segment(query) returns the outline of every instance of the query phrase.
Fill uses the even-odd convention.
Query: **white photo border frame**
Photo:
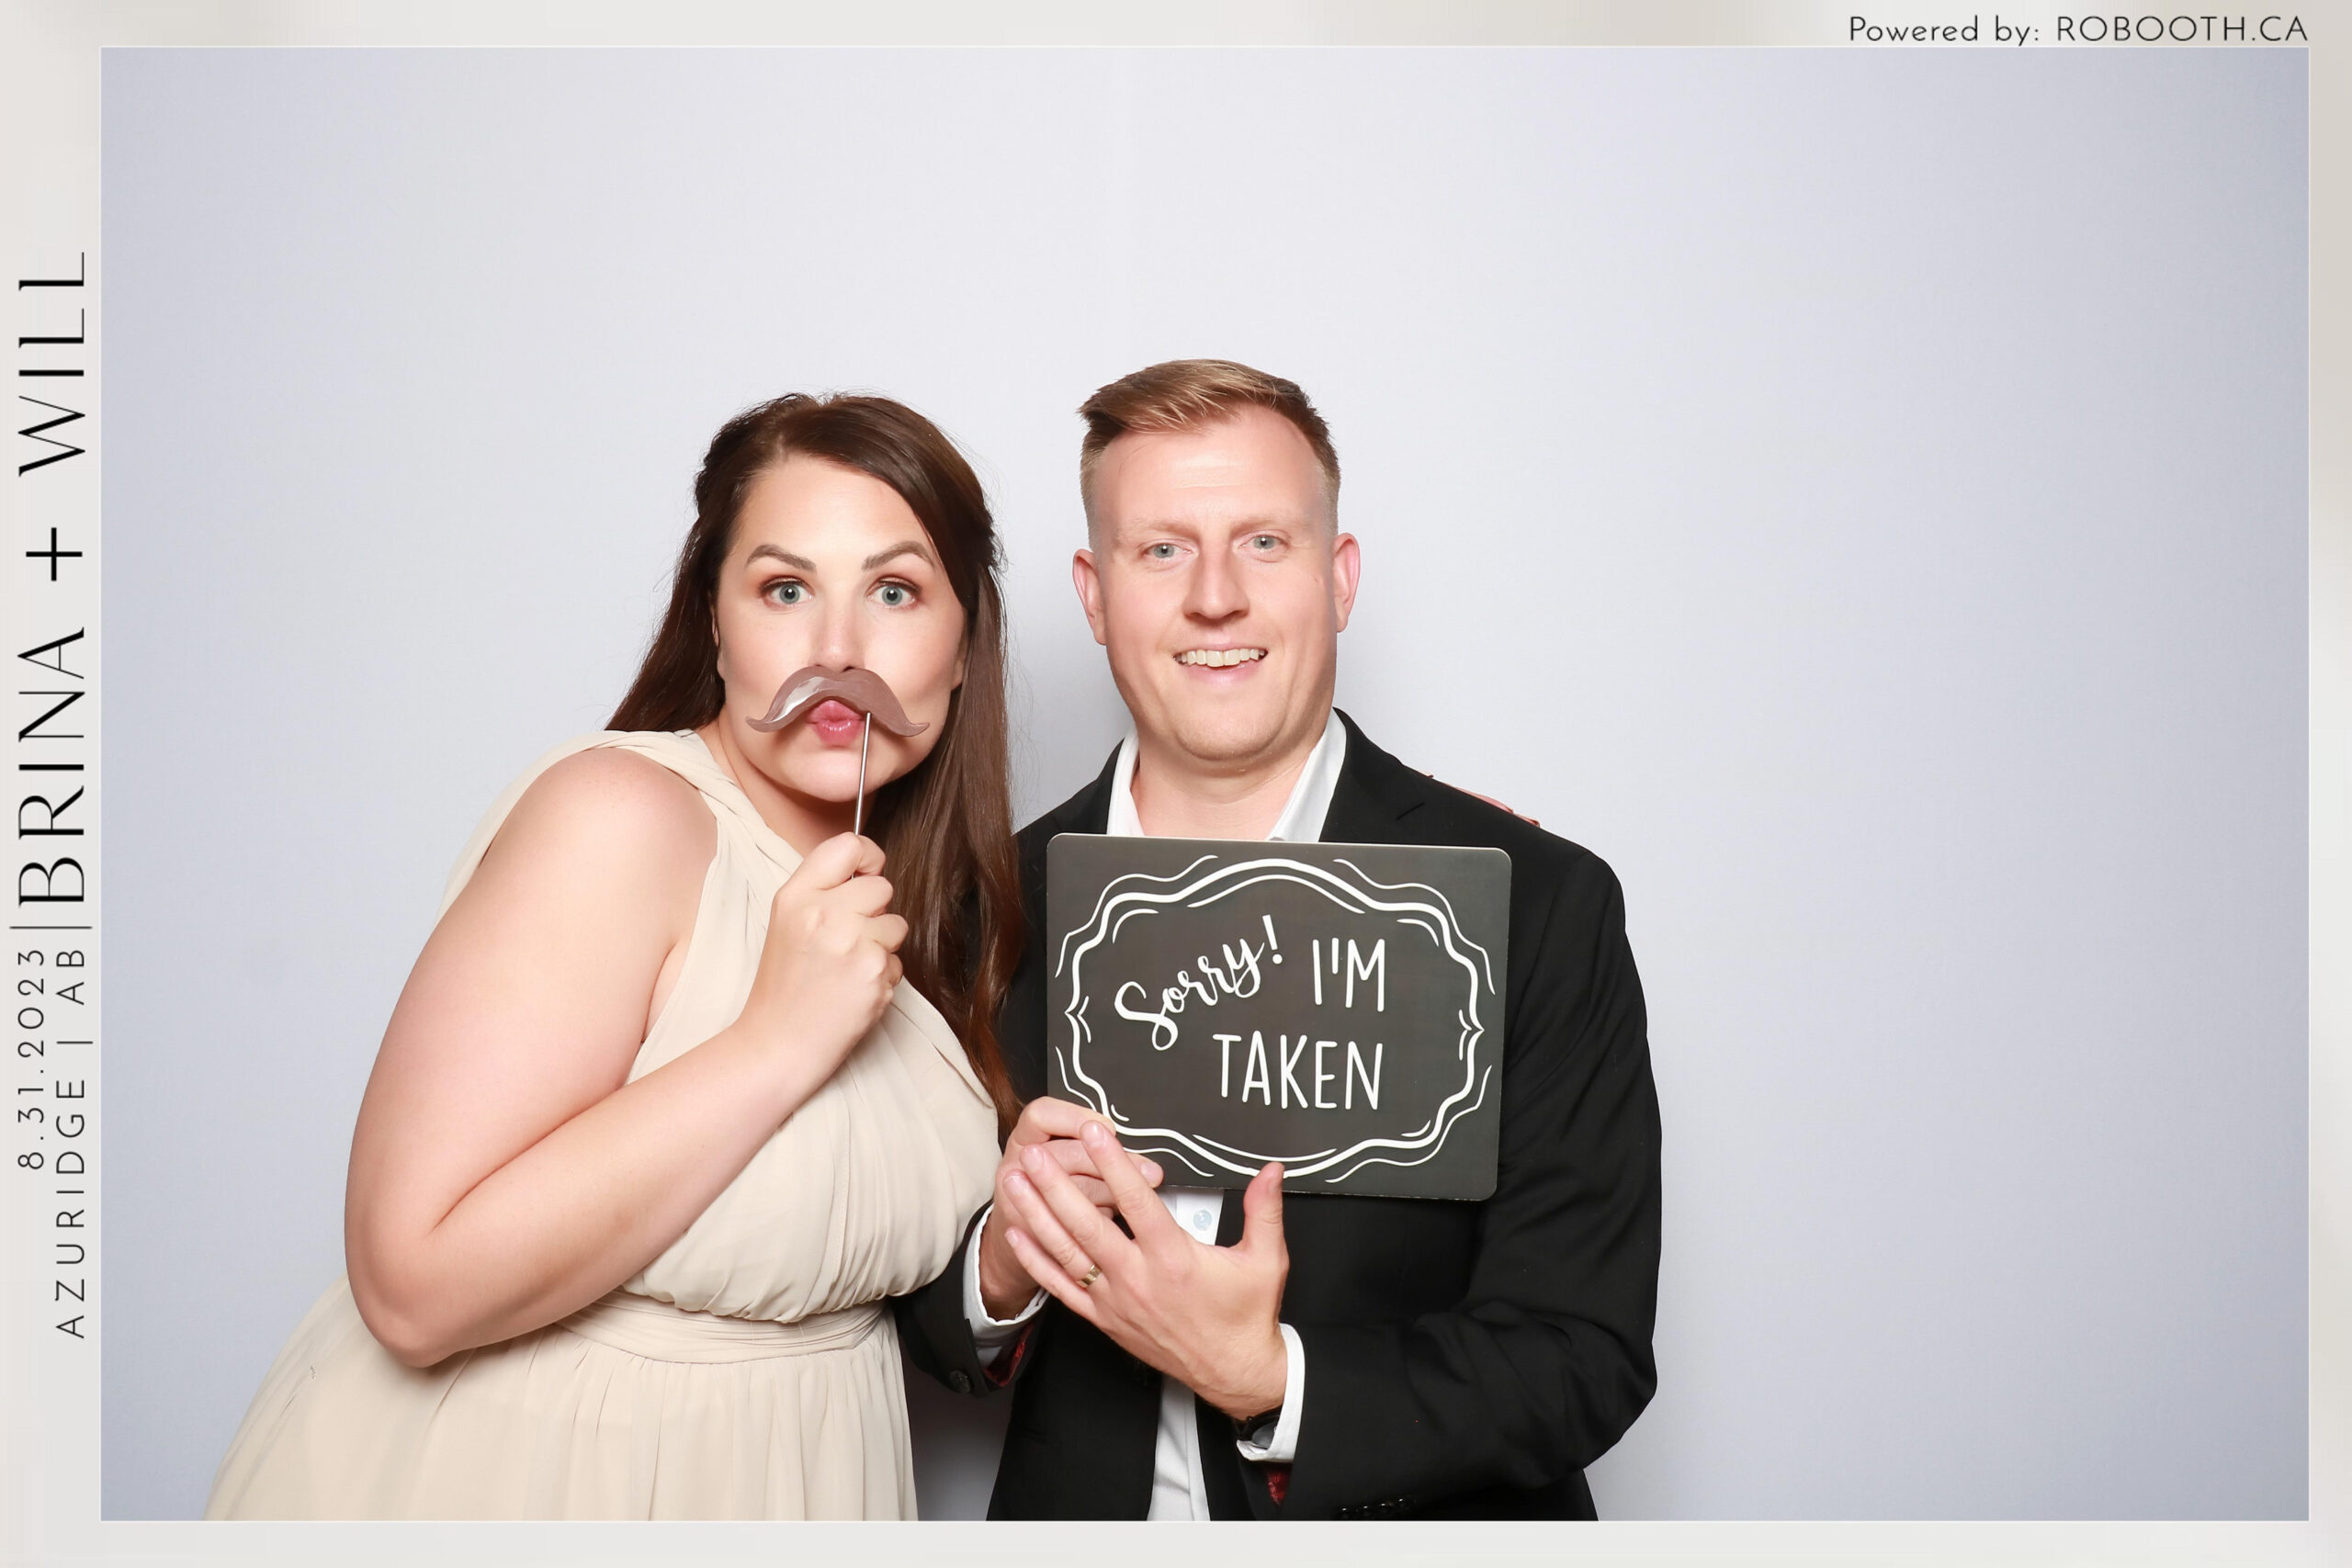
[[[2352,950],[2346,737],[2351,734],[2352,468],[2342,434],[2352,427],[2352,294],[2346,273],[2352,250],[2352,51],[2325,17],[2312,41],[2311,1111],[2311,1522],[2303,1524],[1602,1524],[1576,1543],[1597,1561],[1994,1561],[2322,1562],[2341,1556],[2352,1511],[2352,1103],[2345,953]],[[1310,7],[1273,12],[1240,6],[1159,6],[1106,22],[1074,6],[1002,5],[982,18],[948,6],[873,7],[849,22],[832,6],[586,6],[556,20],[543,7],[216,5],[164,17],[135,5],[16,4],[7,6],[8,255],[17,276],[45,276],[57,257],[87,256],[93,290],[104,288],[97,242],[96,51],[107,44],[218,43],[1452,42],[1826,44],[1844,42],[1845,16],[1818,6],[1697,5],[1671,8],[1393,5],[1345,18]],[[224,1535],[204,1525],[101,1522],[97,1513],[96,1356],[49,1339],[48,1309],[19,1288],[33,1207],[22,1190],[6,1204],[6,1516],[11,1558],[68,1563],[132,1553],[190,1562],[307,1558],[327,1550],[359,1559],[632,1560],[692,1552],[696,1561],[771,1558],[776,1537],[760,1526],[257,1526]],[[981,1527],[930,1524],[883,1541],[856,1527],[801,1526],[793,1547],[814,1559],[1027,1556],[1038,1542]],[[1314,1529],[1299,1545],[1308,1557],[1511,1555],[1559,1547],[1543,1527],[1492,1526],[1466,1543],[1460,1526],[1401,1525],[1342,1542]],[[13,558],[7,585],[10,628],[96,623],[96,592],[43,593]],[[18,486],[6,503],[12,540],[54,517],[81,526],[96,567],[96,488],[51,502],[39,517]],[[1085,1545],[1148,1560],[1183,1550],[1164,1535],[1095,1525]],[[2055,9],[2025,6],[2018,14],[2054,28]],[[1888,19],[1944,20],[1904,6]]]

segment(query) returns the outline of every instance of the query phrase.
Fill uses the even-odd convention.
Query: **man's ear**
[[[1100,646],[1107,646],[1107,632],[1103,610],[1102,585],[1097,563],[1091,549],[1080,548],[1074,553],[1072,563],[1072,581],[1095,640]]]
[[[1344,630],[1348,624],[1358,590],[1361,562],[1358,542],[1351,534],[1340,533],[1334,539],[1332,557],[1332,580],[1336,630]]]

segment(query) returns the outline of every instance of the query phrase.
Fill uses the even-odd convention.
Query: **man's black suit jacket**
[[[1512,856],[1510,921],[1498,1190],[1481,1203],[1323,1195],[1284,1196],[1290,1268],[1281,1313],[1305,1346],[1306,1375],[1296,1456],[1277,1505],[1262,1469],[1239,1459],[1227,1417],[1196,1399],[1204,1471],[1216,1517],[1593,1517],[1582,1470],[1618,1441],[1654,1393],[1652,1338],[1660,1231],[1659,1129],[1641,990],[1624,933],[1621,887],[1592,853],[1411,770],[1374,746],[1344,716],[1347,751],[1321,838],[1327,842],[1495,846]],[[1022,1354],[990,1517],[1143,1517],[1148,1510],[1160,1376],[1057,1303],[1048,1303]],[[1105,830],[1113,769],[1100,778],[1019,835],[1029,945],[1004,1007],[1000,1037],[1014,1086],[1025,1099],[1046,1092],[1046,850],[1056,834]],[[962,1310],[963,1252],[937,1282],[899,1302],[899,1321],[912,1359],[955,1389],[989,1391]],[[1238,1239],[1242,1205],[1227,1201],[1219,1243]]]

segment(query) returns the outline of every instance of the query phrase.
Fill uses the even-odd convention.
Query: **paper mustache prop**
[[[814,664],[796,671],[782,683],[763,717],[749,722],[752,729],[772,733],[785,728],[830,699],[863,715],[865,721],[861,740],[860,768],[853,831],[862,832],[864,797],[872,727],[878,722],[888,733],[909,739],[928,729],[929,723],[910,720],[888,684],[874,672],[862,669],[838,670]]]
[[[752,728],[768,733],[786,728],[822,701],[833,699],[881,724],[885,729],[902,738],[911,738],[929,728],[927,723],[910,721],[891,689],[877,674],[864,669],[837,670],[812,664],[795,672],[783,682],[763,718],[751,721]]]

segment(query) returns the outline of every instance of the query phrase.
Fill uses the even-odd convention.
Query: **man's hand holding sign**
[[[982,1284],[998,1316],[1017,1311],[1031,1280],[1139,1359],[1238,1419],[1282,1405],[1288,1352],[1278,1325],[1288,1261],[1281,1220],[1285,1156],[1294,1161],[1299,1190],[1480,1199],[1493,1191],[1499,1099],[1492,1059],[1504,1019],[1495,976],[1507,955],[1508,856],[1491,850],[1289,844],[1076,835],[1051,845],[1047,937],[1053,958],[1053,1097],[1033,1101],[1009,1145],[989,1228],[1020,1268],[989,1291],[989,1242],[983,1236]],[[1162,1168],[1124,1149],[1112,1126],[1173,1162],[1183,1181],[1247,1188],[1239,1244],[1221,1248],[1184,1233],[1155,1191]]]
[[[1006,1183],[1016,1212],[1009,1243],[1032,1278],[1057,1299],[1143,1362],[1179,1380],[1230,1416],[1248,1418],[1283,1403],[1287,1351],[1277,1323],[1289,1259],[1283,1235],[1282,1167],[1271,1163],[1251,1180],[1244,1195],[1245,1226],[1240,1243],[1229,1248],[1203,1244],[1185,1234],[1167,1211],[1143,1172],[1101,1122],[1088,1115],[1080,1135],[1133,1235],[1124,1235],[1082,1192],[1059,1163],[1034,1145]]]
[[[1029,1100],[1008,1136],[995,1179],[992,1213],[978,1239],[978,1286],[982,1303],[995,1318],[1011,1318],[1031,1301],[1041,1285],[1024,1269],[1009,1238],[1009,1216],[1014,1213],[1013,1188],[1023,1180],[1032,1156],[1062,1171],[1084,1201],[1107,1215],[1117,1212],[1114,1198],[1097,1170],[1091,1153],[1080,1136],[1083,1127],[1097,1117],[1086,1107],[1047,1096]],[[1134,1162],[1147,1185],[1157,1188],[1163,1178],[1159,1166],[1147,1157]]]

